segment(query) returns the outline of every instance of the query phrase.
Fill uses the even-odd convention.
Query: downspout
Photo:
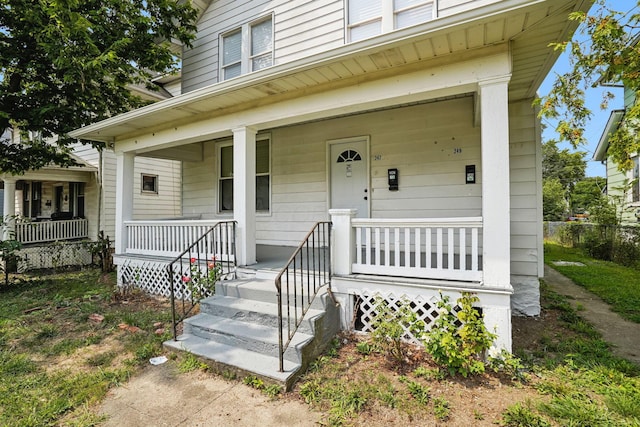
[[[97,233],[98,233],[96,237],[98,237],[101,229],[101,215],[103,191],[102,185],[103,159],[103,150],[98,150],[99,155],[99,159],[98,170],[96,173],[96,182],[98,186],[98,202],[97,223],[96,221],[97,227]]]

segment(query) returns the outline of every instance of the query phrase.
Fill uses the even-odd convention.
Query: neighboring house
[[[610,135],[616,131],[625,114],[625,110],[635,102],[635,92],[627,88],[624,88],[624,105],[625,109],[614,110],[610,114],[593,156],[593,160],[602,162],[606,165],[607,194],[610,200],[620,208],[622,221],[622,225],[637,225],[640,221],[640,157],[637,155],[633,157],[633,167],[630,171],[623,172],[618,169],[618,165],[611,159],[608,153]]]
[[[263,266],[284,248],[289,255],[318,221],[331,221],[331,288],[340,306],[341,328],[369,329],[376,292],[390,302],[404,295],[429,323],[438,315],[435,304],[441,291],[455,299],[464,290],[477,293],[487,326],[499,335],[495,346],[511,349],[511,313],[539,315],[539,279],[543,274],[540,122],[532,105],[537,89],[558,56],[548,44],[570,38],[577,24],[566,17],[572,11],[589,9],[591,1],[569,0],[528,1],[520,0],[418,0],[398,2],[389,0],[247,1],[213,0],[198,22],[198,36],[192,48],[183,50],[182,95],[73,131],[72,136],[112,143],[117,156],[116,249],[119,283],[130,283],[135,274],[137,284],[168,295],[172,285],[180,293],[180,278],[189,281],[183,268],[169,279],[166,266],[195,240],[182,237],[185,233],[225,221],[235,221],[236,258],[243,274],[253,265],[257,280],[264,276]],[[130,207],[133,199],[133,162],[148,155],[182,161],[182,215],[198,217],[200,221],[151,223],[135,221]],[[179,344],[197,353],[207,345],[189,331]]]
[[[64,265],[87,264],[91,262],[91,257],[81,242],[88,240],[96,240],[100,231],[113,242],[115,238],[115,201],[116,197],[115,172],[116,157],[110,146],[101,151],[90,146],[77,143],[73,147],[72,156],[78,165],[66,168],[52,165],[36,170],[26,171],[23,175],[15,176],[0,173],[4,189],[2,196],[3,215],[19,216],[14,224],[15,238],[23,243],[22,261],[19,267],[20,271]],[[136,162],[132,190],[134,194],[133,214],[136,219],[174,218],[181,216],[181,195],[180,191],[181,169],[180,162],[164,159],[139,158]],[[158,100],[174,96],[162,86],[157,93],[136,88],[132,89],[147,99]],[[160,83],[166,83],[175,94],[179,94],[179,75],[157,79]],[[5,137],[20,138],[15,131],[16,136],[8,133]]]

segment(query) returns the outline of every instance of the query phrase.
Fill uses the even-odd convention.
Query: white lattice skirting
[[[119,287],[133,287],[138,288],[150,294],[169,297],[171,292],[167,270],[168,263],[164,262],[145,260],[135,260],[127,259],[117,265],[117,282]]]
[[[380,297],[388,307],[398,307],[403,303],[408,302],[413,312],[417,314],[418,319],[424,321],[428,330],[439,315],[437,304],[439,300],[439,296],[434,295],[430,297],[418,296],[397,295],[390,292],[380,292],[363,289],[355,292],[354,322],[355,329],[362,332],[370,332],[374,329],[372,325],[376,314],[376,302]],[[409,330],[405,328],[405,339],[411,342],[418,343],[422,343]]]
[[[18,272],[22,273],[30,270],[45,269],[52,269],[71,266],[83,266],[92,264],[92,256],[83,242],[56,242],[48,244],[23,248],[18,252],[20,259],[18,263]]]
[[[118,264],[117,271],[118,286],[123,287],[132,287],[140,289],[149,294],[167,297],[171,296],[171,290],[167,262],[147,260],[127,259]],[[183,277],[193,275],[192,267],[189,262],[184,263],[178,263],[174,265],[173,278],[176,299],[190,299],[191,293],[183,281]],[[203,276],[207,271],[207,266],[204,264],[200,266]]]

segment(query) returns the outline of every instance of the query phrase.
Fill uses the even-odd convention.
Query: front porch
[[[330,210],[332,221],[330,244],[322,244],[311,250],[311,259],[326,257],[330,252],[330,264],[327,268],[333,293],[340,304],[341,329],[370,331],[374,297],[379,294],[391,302],[406,296],[415,302],[421,318],[429,325],[437,316],[436,304],[442,293],[456,300],[464,290],[478,294],[488,328],[499,333],[497,346],[511,349],[510,304],[511,287],[486,284],[484,278],[487,260],[483,255],[483,221],[481,217],[466,218],[412,219],[355,219],[355,210]],[[134,285],[154,294],[170,296],[173,288],[178,298],[189,298],[182,281],[196,265],[211,259],[226,260],[225,281],[236,278],[259,281],[261,287],[274,291],[276,277],[288,263],[295,247],[264,244],[255,244],[256,263],[249,265],[234,265],[237,239],[231,237],[232,228],[226,227],[211,241],[195,245],[193,250],[181,254],[175,241],[182,240],[185,244],[189,239],[185,236],[194,236],[194,242],[199,234],[221,222],[197,220],[177,221],[127,221],[126,225],[128,242],[125,253],[116,254],[114,259],[118,267],[118,283],[122,286]],[[316,262],[300,260],[302,271],[326,269],[306,266]],[[298,279],[300,283],[307,281],[303,271]],[[168,274],[169,264],[173,262],[173,274]]]

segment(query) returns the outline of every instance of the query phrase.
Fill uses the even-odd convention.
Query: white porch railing
[[[418,219],[352,219],[351,223],[355,240],[355,251],[351,268],[352,273],[373,274],[408,277],[471,281],[482,281],[482,275],[482,217],[469,217],[463,218]]]
[[[125,222],[127,241],[126,253],[133,254],[151,255],[175,258],[220,221],[212,220],[151,220],[147,221],[129,221]],[[216,244],[226,245],[226,241],[233,241],[233,230],[231,226],[221,228],[220,235],[216,237]],[[219,251],[211,247],[211,242],[203,242],[200,251],[211,256],[220,256]]]
[[[80,239],[88,237],[88,219],[72,219],[70,220],[44,221],[40,222],[28,222],[16,221],[15,226],[15,238],[23,244],[27,244],[66,240]]]

